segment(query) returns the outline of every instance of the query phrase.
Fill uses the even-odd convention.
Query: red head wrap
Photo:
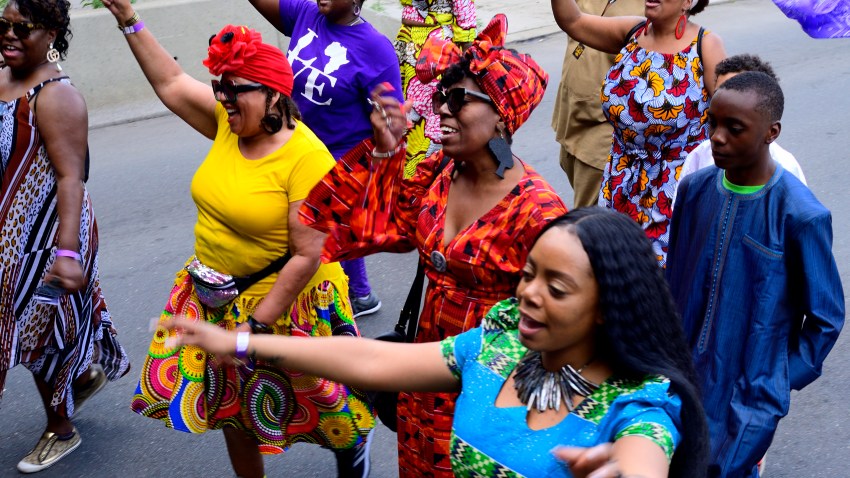
[[[227,25],[216,35],[211,39],[207,57],[202,64],[207,67],[212,75],[218,76],[226,72],[260,83],[287,96],[291,95],[293,84],[293,73],[290,65],[286,57],[280,49],[262,42],[261,34],[255,30],[242,26]]]
[[[469,68],[480,88],[492,99],[493,103],[509,132],[514,133],[527,119],[533,110],[542,100],[548,80],[548,74],[529,56],[503,47],[507,31],[507,19],[504,14],[497,14],[464,53],[454,42],[440,39],[436,36],[430,38],[425,42],[415,68],[418,79],[423,83],[427,83],[435,79],[453,65],[467,58],[470,63]]]

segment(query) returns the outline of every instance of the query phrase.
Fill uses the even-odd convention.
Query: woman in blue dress
[[[211,352],[250,361],[255,356],[280,361],[281,366],[324,376],[370,389],[438,391],[460,391],[452,432],[452,466],[455,476],[574,476],[567,465],[550,453],[556,446],[589,447],[610,442],[610,461],[602,464],[606,476],[703,477],[706,471],[707,439],[705,420],[694,382],[694,368],[668,288],[643,230],[626,216],[600,208],[583,208],[563,215],[545,227],[531,250],[515,297],[493,306],[479,327],[437,343],[401,344],[349,338],[322,338],[310,341],[277,336],[249,336],[175,318],[168,326],[177,342],[201,346]]]

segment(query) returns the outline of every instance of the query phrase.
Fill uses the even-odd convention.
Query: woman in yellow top
[[[186,75],[133,11],[128,0],[107,0],[103,2],[116,17],[139,64],[160,99],[173,112],[214,143],[192,180],[191,193],[199,213],[195,229],[195,255],[178,274],[162,316],[183,315],[216,324],[225,329],[306,337],[329,335],[359,335],[351,315],[346,277],[338,263],[321,264],[320,255],[325,235],[299,223],[298,208],[313,186],[335,165],[327,149],[301,121],[291,97],[293,73],[284,55],[278,48],[263,43],[259,33],[246,27],[229,25],[211,39],[205,66],[220,79],[212,81],[212,88]],[[163,342],[167,334],[161,327],[154,335],[132,405],[135,413],[162,420],[171,428],[193,433],[222,428],[233,468],[239,477],[264,477],[262,454],[281,453],[294,442],[317,443],[336,451],[341,476],[364,476],[368,471],[366,440],[375,422],[364,395],[344,385],[318,377],[285,371],[262,360],[232,361],[208,354],[196,347],[169,347]]]

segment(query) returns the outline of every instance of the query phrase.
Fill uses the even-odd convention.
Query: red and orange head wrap
[[[533,110],[542,100],[548,80],[548,74],[528,55],[504,48],[504,44],[507,31],[507,19],[504,14],[497,14],[464,53],[451,41],[441,39],[436,36],[429,38],[425,43],[416,65],[416,73],[419,80],[423,83],[431,82],[453,65],[466,58],[470,63],[469,68],[480,88],[493,100],[494,105],[511,135],[525,122]]]
[[[216,35],[211,39],[207,57],[202,64],[207,67],[212,75],[218,76],[226,72],[260,83],[287,96],[291,95],[293,84],[293,73],[290,65],[285,55],[280,49],[262,42],[261,34],[255,30],[242,26],[227,25]]]

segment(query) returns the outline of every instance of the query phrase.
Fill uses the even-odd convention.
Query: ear
[[[47,31],[47,35],[49,42],[50,43],[54,43],[58,35],[58,34],[57,30],[49,30]]]
[[[781,121],[776,121],[770,125],[765,138],[765,143],[769,144],[775,141],[780,134],[781,130]]]
[[[496,128],[495,128],[497,136],[506,136],[507,131],[506,126],[503,120],[500,119],[496,124]]]

